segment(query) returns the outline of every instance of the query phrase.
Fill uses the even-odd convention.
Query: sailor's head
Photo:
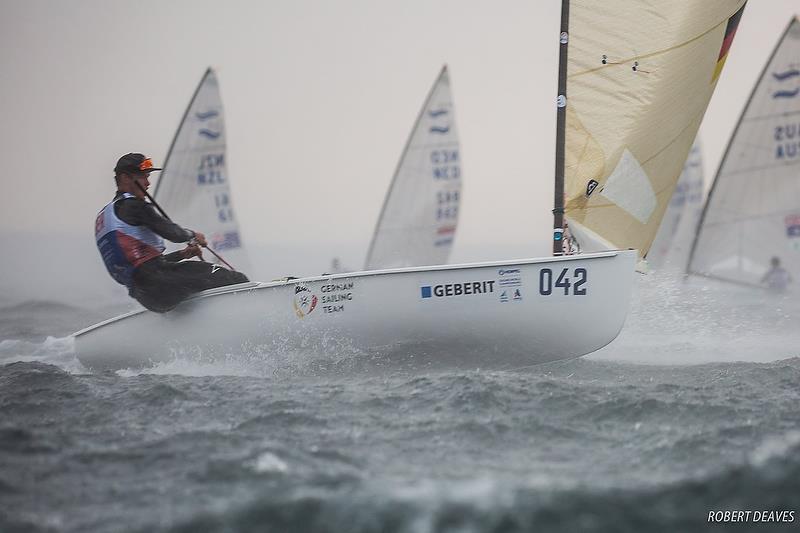
[[[780,261],[779,257],[775,256],[774,255],[771,259],[771,266],[773,267],[777,267],[780,265]]]
[[[151,172],[161,170],[161,168],[155,168],[151,159],[140,153],[129,153],[120,157],[114,169],[116,183],[119,191],[124,192],[128,192],[140,198],[144,198],[145,195],[142,189],[146,190],[149,186],[149,176]]]

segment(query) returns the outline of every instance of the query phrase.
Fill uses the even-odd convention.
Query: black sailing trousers
[[[146,308],[155,312],[164,313],[174,308],[182,301],[193,294],[203,290],[241,283],[249,281],[245,275],[239,272],[229,270],[218,265],[203,261],[187,260],[176,262],[167,261],[163,256],[155,258],[140,265],[133,274],[133,284],[128,293]]]

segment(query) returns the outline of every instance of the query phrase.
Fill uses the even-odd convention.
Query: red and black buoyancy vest
[[[114,208],[115,203],[126,198],[136,198],[131,193],[125,193],[105,206],[98,214],[95,224],[95,234],[97,246],[107,270],[115,281],[130,288],[133,282],[132,278],[134,270],[141,264],[162,254],[165,249],[164,241],[160,236],[145,226],[134,226],[127,223],[117,217]]]

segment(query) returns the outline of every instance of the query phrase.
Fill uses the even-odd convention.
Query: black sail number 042
[[[552,295],[554,290],[563,289],[563,295],[570,295],[570,289],[572,289],[571,295],[587,295],[586,283],[588,274],[586,268],[576,268],[573,270],[572,277],[570,277],[568,268],[563,268],[556,277],[550,268],[544,268],[540,270],[539,289],[540,294],[544,296]]]

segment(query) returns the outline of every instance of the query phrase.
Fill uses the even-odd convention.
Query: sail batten
[[[461,158],[448,71],[445,65],[429,92],[416,120],[399,161],[372,237],[365,264],[365,270],[442,264],[447,262],[456,232],[461,194]]]
[[[621,0],[599,3],[585,0],[572,0],[570,4],[569,49],[567,65],[565,163],[566,221],[581,251],[593,251],[595,247],[609,244],[614,248],[636,248],[643,258],[650,248],[672,195],[732,42],[746,0],[676,1],[667,3],[651,0],[632,3]],[[588,242],[581,242],[580,233],[596,235]],[[614,15],[621,12],[632,15],[623,18]]]

